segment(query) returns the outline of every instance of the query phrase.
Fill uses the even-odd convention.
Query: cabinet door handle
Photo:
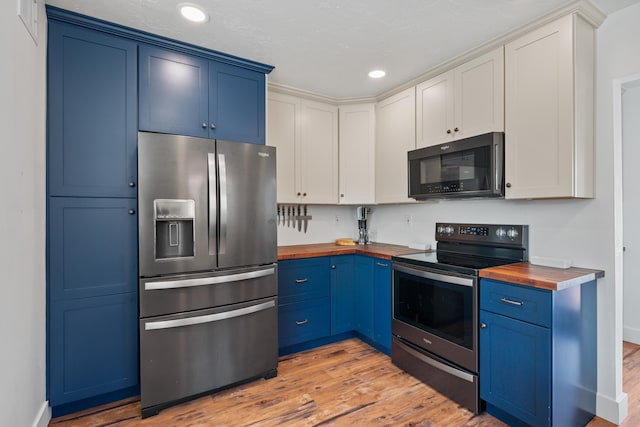
[[[135,187],[135,182],[131,181],[128,183],[129,187]]]
[[[212,124],[210,125],[211,129],[216,129],[216,125],[214,123],[210,123]]]
[[[458,132],[459,130],[458,126],[457,128],[456,126],[454,129],[454,132]]]
[[[306,197],[307,195],[306,191],[304,194],[303,192],[303,197]]]
[[[331,269],[336,269],[336,265],[331,265]]]
[[[303,283],[308,282],[308,278],[303,278],[305,279],[295,279],[295,282],[299,284]]]
[[[295,321],[296,325],[303,325],[307,323],[308,323],[308,319],[306,319],[302,321]]]
[[[449,134],[453,133],[452,132],[451,129],[447,129],[446,133]]]
[[[376,265],[382,267],[386,267],[389,265],[385,263],[376,262]]]
[[[202,124],[202,128],[206,129],[207,127],[207,123],[203,122]]]
[[[131,215],[134,215],[135,214],[135,210],[134,209],[131,209],[127,212]]]
[[[508,188],[511,188],[512,184],[508,182],[504,185]]]
[[[480,326],[481,329],[485,329],[487,328],[487,324],[485,323],[481,323]]]
[[[524,304],[524,303],[519,301],[515,301],[505,298],[501,298],[500,301],[511,305],[519,306],[523,306]]]

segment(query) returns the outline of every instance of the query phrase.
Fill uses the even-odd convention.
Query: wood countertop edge
[[[550,267],[538,266],[527,263],[520,263],[504,266],[494,267],[480,270],[480,278],[486,278],[542,289],[554,291],[559,291],[576,286],[604,277],[604,271],[574,267],[566,269],[561,269]]]
[[[383,243],[375,243],[364,245],[337,245],[334,243],[324,243],[320,244],[290,245],[278,247],[278,261],[309,258],[327,256],[334,256],[354,254],[364,255],[389,260],[395,255],[420,252],[424,251],[413,249],[406,246]]]

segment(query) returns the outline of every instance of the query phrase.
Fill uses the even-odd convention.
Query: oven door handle
[[[426,363],[437,369],[450,374],[468,382],[473,383],[474,381],[474,376],[470,374],[437,361],[425,356],[424,355],[401,342],[396,340],[394,343],[402,347],[403,350],[415,357],[421,361]]]
[[[440,281],[442,282],[472,287],[474,286],[474,280],[470,278],[466,278],[444,274],[440,274],[422,270],[411,268],[396,264],[393,268],[395,270],[404,273],[417,276],[428,279]]]

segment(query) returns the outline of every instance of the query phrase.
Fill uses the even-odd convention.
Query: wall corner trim
[[[51,419],[52,413],[51,408],[48,401],[44,401],[41,406],[40,409],[36,415],[32,424],[31,423],[31,427],[47,427]]]

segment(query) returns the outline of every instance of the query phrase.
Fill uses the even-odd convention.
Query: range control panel
[[[472,224],[450,223],[436,223],[436,230],[435,237],[438,242],[454,242],[480,244],[503,246],[525,246],[528,242],[528,225],[492,224]]]

